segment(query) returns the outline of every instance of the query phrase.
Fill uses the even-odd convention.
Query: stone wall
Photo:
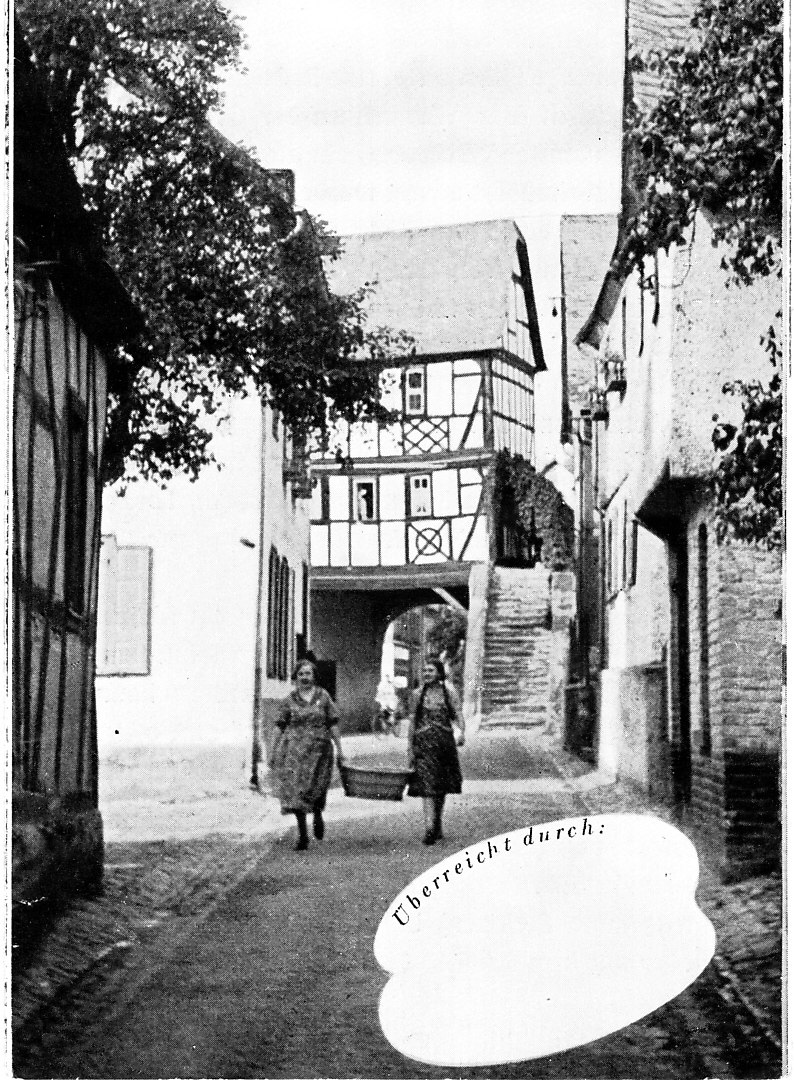
[[[473,566],[469,579],[469,600],[465,654],[462,709],[464,721],[468,735],[473,735],[479,728],[482,718],[483,665],[488,591],[491,570],[490,564],[484,563]]]
[[[43,924],[61,904],[75,894],[91,894],[100,888],[103,874],[103,836],[101,815],[89,795],[80,792],[53,798],[28,792],[16,792],[12,799],[12,826],[11,847],[13,888],[12,933],[14,944],[18,951],[17,959],[36,943]]]
[[[779,555],[746,545],[716,541],[712,509],[705,499],[694,511],[688,529],[690,580],[690,660],[692,740],[691,814],[694,821],[714,837],[715,851],[728,877],[780,862],[780,755],[782,719],[782,656],[781,563]]]

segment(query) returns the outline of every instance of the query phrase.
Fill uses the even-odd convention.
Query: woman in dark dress
[[[316,684],[316,669],[310,660],[301,660],[293,673],[295,688],[282,702],[272,754],[272,759],[282,814],[295,814],[299,837],[294,850],[304,850],[308,847],[307,814],[312,812],[314,836],[319,840],[323,839],[325,828],[322,813],[331,779],[335,745],[339,764],[343,762],[338,713],[330,695]]]
[[[424,685],[415,695],[408,735],[409,765],[413,771],[408,790],[410,796],[422,797],[426,830],[423,843],[429,846],[442,839],[442,817],[446,794],[459,794],[463,788],[457,746],[464,744],[464,726],[459,699],[454,687],[446,685],[444,665],[439,660],[428,660],[423,671]]]

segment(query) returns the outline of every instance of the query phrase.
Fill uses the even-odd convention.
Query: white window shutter
[[[103,634],[98,636],[97,675],[150,675],[151,579],[152,549],[148,547],[119,547],[103,544],[103,608],[98,623],[103,626]]]

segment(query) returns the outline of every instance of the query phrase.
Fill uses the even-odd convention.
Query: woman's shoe
[[[428,829],[426,832],[422,842],[427,846],[434,845],[438,838],[436,831],[432,829]]]
[[[315,838],[319,840],[323,840],[325,833],[325,827],[324,820],[321,813],[317,812],[314,816],[313,825],[313,830]]]
[[[301,837],[294,846],[294,851],[302,851],[308,849],[309,845],[309,841],[307,837]]]

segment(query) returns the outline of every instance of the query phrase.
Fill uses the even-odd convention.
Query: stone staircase
[[[547,723],[551,690],[550,675],[551,632],[549,627],[549,571],[542,567],[531,569],[493,568],[488,594],[484,647],[481,703],[483,728],[536,726]]]

